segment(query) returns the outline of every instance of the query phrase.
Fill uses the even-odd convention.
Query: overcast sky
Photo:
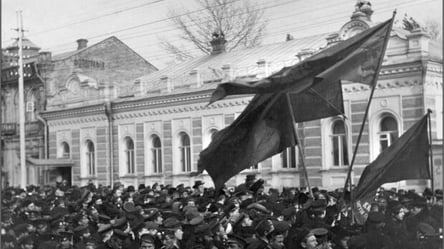
[[[1,26],[2,34],[2,47],[8,46],[17,35],[16,31],[11,30],[17,27],[17,10],[22,10],[25,36],[46,51],[50,51],[56,54],[77,49],[75,40],[86,37],[91,45],[113,35],[120,39],[146,59],[161,70],[171,58],[159,45],[161,39],[178,41],[177,31],[168,18],[168,11],[172,6],[184,9],[195,10],[193,0],[2,0]],[[322,33],[337,31],[349,20],[354,8],[356,0],[252,0],[258,2],[264,9],[268,24],[263,43],[267,44],[285,40],[287,32],[292,34],[295,38]],[[442,24],[442,0],[371,0],[374,12],[372,20],[378,22],[391,18],[393,9],[397,9],[397,19],[402,19],[405,13],[422,23],[429,19],[435,20]]]

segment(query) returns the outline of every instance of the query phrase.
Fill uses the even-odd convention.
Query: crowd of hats
[[[4,189],[2,193],[1,226],[1,248],[14,248],[32,244],[36,248],[138,248],[142,242],[155,244],[156,248],[160,248],[168,237],[174,238],[176,248],[206,248],[210,242],[217,248],[224,248],[231,243],[236,243],[239,248],[245,248],[259,238],[267,238],[268,243],[274,243],[274,248],[299,248],[305,239],[310,236],[315,236],[319,243],[331,243],[339,246],[342,239],[347,238],[350,248],[363,248],[366,242],[365,237],[361,236],[365,231],[365,227],[352,223],[348,201],[351,193],[344,193],[340,190],[328,191],[316,188],[312,189],[313,197],[306,189],[292,188],[285,188],[281,191],[271,188],[265,191],[265,181],[248,174],[245,183],[231,189],[224,188],[216,192],[212,187],[206,187],[202,181],[196,181],[193,186],[155,184],[148,186],[141,184],[137,188],[116,183],[112,186],[96,186],[92,183],[85,186],[30,186],[25,189],[9,187]],[[427,216],[423,216],[414,226],[415,231],[427,236],[438,236],[442,225],[442,190],[432,191],[428,188],[422,193],[417,193],[413,190],[381,189],[376,196],[367,220],[367,224],[379,224],[402,211],[416,210],[428,210]]]

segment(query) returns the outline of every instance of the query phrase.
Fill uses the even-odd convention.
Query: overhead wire
[[[329,19],[324,21],[324,20],[297,27],[298,28],[306,28],[311,27],[316,25],[317,26],[321,24],[327,23],[331,23],[332,20],[342,20],[347,16],[341,15],[334,18],[331,18],[331,16],[328,16]],[[157,58],[158,59],[166,57],[171,57],[171,54],[165,53],[160,53],[158,54],[151,54],[145,57]],[[404,2],[404,4],[402,5],[407,5],[424,3],[433,0],[427,0],[420,2],[416,1],[412,1]],[[394,9],[387,9],[390,7],[387,7],[383,8],[376,8],[374,9],[380,12],[387,12],[392,10]],[[275,34],[282,34],[280,33],[285,32],[289,33],[287,29],[283,30],[281,30],[274,32],[268,33],[268,35]],[[136,46],[131,48],[136,49],[144,48],[149,46],[153,46],[150,44],[144,44],[144,46]],[[193,48],[192,49],[186,50],[185,51],[189,52],[196,51],[200,51],[200,50]],[[274,20],[279,19],[283,17],[279,17]],[[286,25],[286,27],[291,27],[290,25]],[[300,24],[299,20],[297,23]],[[399,5],[396,6],[399,7]],[[294,29],[293,26],[292,29]]]
[[[141,34],[137,34],[130,37],[128,38],[132,39],[140,37],[153,35],[167,32],[177,30],[173,28],[169,28],[171,29],[161,30],[157,32],[152,32]],[[316,25],[323,24],[324,22],[317,22],[313,23],[298,27],[299,26],[292,26],[286,25],[286,27],[289,27],[293,29],[305,28],[310,27]],[[326,23],[330,24],[332,20],[340,20],[344,17],[345,19],[346,15],[350,15],[348,14],[343,14],[345,15],[338,16],[332,19],[331,18],[331,15],[327,17],[331,20],[327,20],[325,22]],[[416,1],[412,1],[404,2],[402,5],[406,5],[406,3],[418,3],[418,4],[427,2],[433,0],[425,0],[427,1],[420,2]],[[147,47],[155,44],[151,43],[149,44],[145,44],[141,47]],[[298,21],[294,23],[300,24],[302,22]],[[274,7],[277,5],[272,6],[265,7],[268,8]],[[283,17],[280,17],[273,20],[281,19]],[[120,38],[120,39],[124,39],[125,35]],[[298,13],[297,11],[294,15],[295,15],[299,14]],[[400,5],[395,5],[399,8]],[[70,46],[72,46],[72,43],[69,43]],[[284,4],[279,4],[279,6],[283,5]],[[390,6],[390,3],[386,5]],[[290,2],[286,2],[284,3],[288,3]],[[95,36],[97,37],[101,36],[99,35],[100,36]],[[290,30],[287,31],[290,32]],[[301,13],[303,12],[298,12]],[[276,33],[278,32],[273,32]],[[131,35],[133,34],[128,34]]]
[[[128,1],[124,2],[126,8],[114,10],[113,9],[111,13],[100,14],[93,17],[89,17],[92,14],[88,12],[83,12],[85,16],[86,14],[89,16],[85,19],[81,19],[83,18],[77,14],[76,19],[77,20],[70,21],[61,25],[57,26],[56,27],[44,30],[33,33],[34,36],[41,34],[43,34],[57,30],[69,27],[73,25],[79,24],[92,21],[95,20],[105,17],[118,14],[143,7],[164,1],[165,0],[157,0],[150,2],[142,4],[136,6],[128,7],[128,3],[134,3],[134,0],[130,0],[132,1]],[[2,41],[2,43],[9,42],[7,41]],[[94,14],[98,14],[96,10]]]

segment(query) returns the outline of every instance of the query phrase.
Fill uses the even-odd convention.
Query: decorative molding
[[[104,116],[86,117],[81,117],[74,119],[70,119],[49,121],[48,124],[51,127],[64,126],[68,126],[78,124],[85,124],[94,122],[98,122],[107,121],[107,120],[106,116],[102,115]]]
[[[199,111],[204,110],[215,109],[219,109],[237,106],[244,106],[248,105],[249,101],[245,99],[239,100],[228,100],[228,102],[224,102],[220,101],[209,106],[203,103],[199,105],[185,107],[181,106],[171,107],[167,109],[147,110],[142,110],[138,113],[126,114],[128,113],[118,113],[113,115],[115,120],[123,120],[128,119],[131,117],[136,117],[134,118],[145,116],[153,116],[169,114],[176,113],[183,113]]]
[[[422,72],[423,68],[421,65],[415,65],[417,66],[412,66],[395,68],[385,69],[381,69],[380,73],[381,77],[383,75],[388,75],[401,73],[412,72]]]
[[[404,81],[381,82],[377,83],[376,89],[393,89],[405,87],[413,87],[421,85],[420,81],[414,80],[412,81],[407,79]],[[370,90],[370,86],[364,84],[356,83],[350,83],[352,84],[347,84],[342,86],[343,92],[346,93],[353,93],[369,91]]]
[[[41,113],[42,117],[50,121],[56,119],[73,117],[78,118],[79,116],[83,116],[95,114],[104,114],[105,112],[105,106],[102,104],[99,105],[89,106],[80,107],[80,108],[60,110],[51,110],[43,112]]]

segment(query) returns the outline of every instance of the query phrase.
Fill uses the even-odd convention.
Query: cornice
[[[193,102],[198,103],[203,101],[201,100],[208,100],[211,96],[211,92],[206,92],[202,94],[185,95],[171,96],[166,96],[162,98],[151,98],[134,101],[130,101],[122,103],[117,103],[113,104],[113,112],[118,113],[123,111],[139,109],[144,109],[147,107],[154,107],[174,105],[178,103],[188,103]]]
[[[57,110],[51,110],[40,113],[42,117],[47,120],[54,120],[62,118],[79,117],[92,115],[97,114],[104,114],[105,112],[105,108],[104,104],[98,104],[100,105],[88,106],[80,107],[71,109]]]
[[[103,116],[92,116],[77,118],[66,119],[60,120],[54,120],[50,122],[49,121],[49,126],[53,126],[51,127],[58,126],[64,126],[80,124],[84,124],[94,122],[102,122],[107,121],[107,119],[105,115],[101,115]]]
[[[389,89],[393,89],[405,87],[411,87],[420,86],[421,84],[422,83],[416,80],[410,80],[400,81],[394,80],[396,81],[384,82],[378,82],[376,88],[374,89],[378,90]],[[349,84],[342,85],[343,92],[346,93],[355,93],[369,91],[371,86],[367,85],[358,83],[351,83]]]
[[[157,109],[153,109],[149,106],[150,109],[145,109],[130,113],[128,112],[117,113],[112,116],[116,120],[123,120],[132,119],[140,117],[156,116],[161,115],[165,115],[177,113],[181,113],[194,112],[203,110],[218,109],[227,108],[237,106],[244,106],[248,105],[249,101],[248,99],[231,99],[229,100],[216,102],[208,106],[206,103],[201,103],[196,105],[190,106],[185,106],[183,105],[171,107],[172,106]],[[148,105],[145,106],[148,107]]]
[[[409,65],[411,66],[398,67],[388,68],[390,67],[384,68],[382,68],[379,75],[382,76],[392,75],[397,74],[405,73],[418,72],[422,72],[423,68],[422,65]]]

